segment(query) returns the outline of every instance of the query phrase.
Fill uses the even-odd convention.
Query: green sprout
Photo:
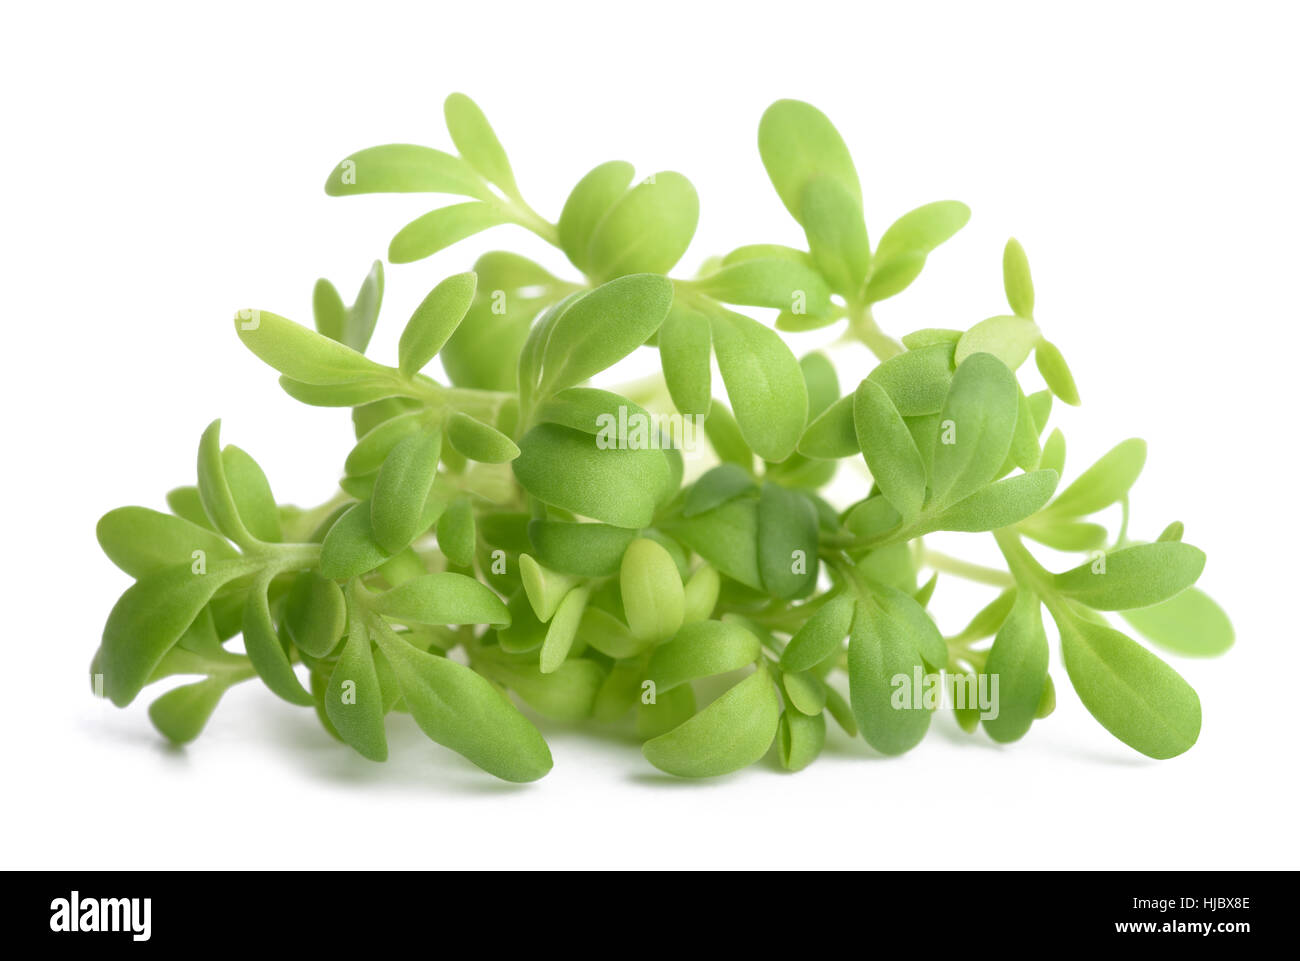
[[[532,781],[551,769],[550,748],[529,716],[633,729],[650,764],[678,776],[721,776],[773,754],[784,769],[801,770],[823,750],[827,717],[883,754],[901,754],[921,742],[940,704],[899,693],[911,678],[948,678],[954,691],[997,691],[996,711],[967,699],[951,706],[962,729],[1011,743],[1052,712],[1056,701],[1043,608],[1056,626],[1065,674],[1087,710],[1114,736],[1150,758],[1173,758],[1196,743],[1202,718],[1197,694],[1169,665],[1111,624],[1112,611],[1149,642],[1181,656],[1217,656],[1234,642],[1227,616],[1195,585],[1206,560],[1175,521],[1149,542],[1129,538],[1130,493],[1147,457],[1143,440],[1125,440],[1063,488],[1065,436],[1047,428],[1054,398],[1077,406],[1080,394],[1062,353],[1040,330],[1028,258],[1014,238],[1002,252],[1006,310],[963,329],[925,328],[894,340],[876,322],[874,306],[905,291],[971,214],[952,200],[907,212],[870,244],[858,174],[841,135],[815,107],[789,99],[770,106],[759,123],[759,154],[781,202],[805,233],[807,250],[759,242],[707,260],[694,277],[673,275],[696,231],[700,203],[688,179],[672,171],[641,178],[622,160],[599,165],[579,180],[553,223],[526,203],[504,150],[479,107],[455,93],[444,110],[455,154],[410,144],[369,147],[342,160],[326,179],[326,194],[432,193],[466,198],[418,216],[392,238],[389,262],[415,262],[496,225],[517,224],[561,250],[575,271],[566,279],[517,254],[493,251],[432,289],[406,323],[392,367],[365,355],[384,299],[384,268],[375,262],[350,307],[325,279],[313,291],[314,330],[264,310],[240,311],[235,332],[300,403],[351,409],[355,434],[334,499],[308,510],[280,504],[256,461],[209,426],[199,442],[197,484],[167,494],[168,512],[125,506],[103,516],[97,536],[108,557],[134,580],[111,611],[92,668],[97,690],[124,707],[150,684],[176,675],[200,678],[161,694],[148,709],[155,726],[174,743],[195,739],[229,687],[255,677],[288,703],[315,709],[324,730],[372,761],[387,758],[386,715],[406,712],[429,737],[503,780]],[[878,362],[845,391],[827,352],[796,357],[779,332],[833,327]],[[959,633],[944,637],[928,611],[941,576],[969,579],[1000,591]],[[924,539],[934,532],[989,533],[1007,564],[998,570],[931,550]],[[640,350],[658,351],[660,375],[611,391],[589,381]],[[870,478],[851,503],[832,505],[828,489],[842,460],[860,457]],[[1026,542],[1083,555],[1072,569],[1048,571]],[[1025,391],[1017,376],[1032,353],[1046,390]],[[1118,504],[1123,521],[1114,535],[1094,516]],[[774,330],[741,310],[776,310]],[[447,382],[424,372],[437,357]],[[226,645],[242,633],[244,654]]]

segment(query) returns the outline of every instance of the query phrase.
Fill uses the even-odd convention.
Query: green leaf
[[[684,585],[685,603],[684,622],[689,624],[710,618],[717,604],[721,587],[720,577],[716,569],[707,564],[703,564],[689,576]]]
[[[386,592],[367,600],[372,611],[403,623],[430,625],[488,624],[502,626],[510,625],[510,616],[504,604],[488,587],[470,577],[452,572],[442,572],[416,577]]]
[[[848,653],[848,668],[852,709],[858,725],[866,741],[881,754],[894,755],[906,752],[922,740],[930,724],[931,712],[923,707],[919,690],[911,690],[917,678],[924,675],[925,668],[913,638],[909,635],[903,622],[887,616],[877,604],[865,602],[858,604],[851,629]],[[908,687],[896,686],[895,677],[905,677]]]
[[[391,555],[376,542],[371,525],[371,506],[369,501],[362,501],[347,509],[330,528],[323,541],[320,565],[320,571],[323,576],[334,579],[346,579],[368,573],[383,564]]]
[[[336,288],[328,279],[320,278],[313,287],[313,320],[317,332],[335,341],[345,342],[345,335],[348,310]]]
[[[286,394],[303,404],[319,407],[349,407],[363,405],[393,397],[399,389],[394,382],[384,378],[366,379],[344,384],[321,386],[302,383],[282,375],[278,382]]]
[[[621,595],[628,626],[635,637],[647,643],[659,643],[673,636],[682,625],[684,617],[684,589],[676,565],[668,551],[656,541],[646,538],[638,538],[630,543],[621,562],[619,580]]]
[[[358,351],[276,314],[261,310],[243,310],[235,318],[234,323],[237,334],[246,347],[266,363],[292,380],[309,386],[324,387],[358,387],[360,382],[369,385],[386,377],[386,369],[368,359]]]
[[[675,266],[687,249],[696,229],[699,213],[698,195],[689,181],[679,173],[667,171],[657,173],[634,186],[609,208],[592,231],[587,258],[589,275],[607,280],[635,273],[666,274]]]
[[[1009,477],[984,487],[940,513],[928,526],[935,530],[976,532],[995,530],[1015,524],[1034,514],[1046,504],[1055,489],[1058,478],[1054,471],[1041,470]]]
[[[1210,597],[1197,588],[1191,587],[1170,599],[1145,608],[1124,611],[1120,614],[1128,623],[1145,637],[1169,651],[1187,656],[1206,657],[1217,656],[1227,651],[1234,643],[1234,630],[1226,614]]]
[[[472,502],[467,498],[461,498],[452,502],[439,518],[436,530],[438,546],[451,565],[467,568],[473,564],[477,543],[475,520]]]
[[[1201,723],[1201,707],[1196,693],[1174,669],[1117,630],[1082,618],[1058,617],[1064,663],[1072,684],[1088,711],[1113,735],[1136,750],[1156,759],[1166,759],[1185,752],[1198,740]]]
[[[688,489],[682,507],[682,515],[688,518],[707,512],[736,497],[749,493],[757,493],[758,485],[750,473],[733,463],[722,463],[705,472]]]
[[[890,358],[872,370],[868,378],[884,389],[900,413],[906,417],[936,414],[941,411],[953,379],[953,356],[954,346],[949,342],[909,350]]]
[[[781,258],[766,258],[743,261],[723,267],[718,271],[691,284],[693,289],[724,303],[776,308],[796,314],[825,315],[831,310],[830,290],[822,276],[816,271],[797,262]]]
[[[134,578],[141,579],[179,565],[189,566],[197,559],[194,552],[201,552],[207,562],[233,560],[239,555],[224,538],[183,518],[141,507],[123,507],[108,512],[97,522],[96,535],[100,546],[115,565]]]
[[[605,680],[605,672],[597,663],[584,658],[570,658],[549,674],[542,674],[535,660],[529,664],[524,658],[486,649],[476,656],[475,667],[487,675],[515,692],[531,708],[544,717],[557,721],[570,722],[583,720],[591,716],[597,696]]]
[[[379,471],[371,501],[371,526],[376,540],[388,553],[395,553],[405,547],[429,527],[424,522],[424,508],[434,485],[441,448],[441,432],[435,429],[427,429],[409,434],[396,444],[385,459]]]
[[[799,362],[808,391],[810,420],[817,417],[840,398],[840,388],[838,376],[834,366],[826,354],[819,351],[813,351],[800,358]]]
[[[857,436],[854,414],[854,395],[849,395],[834,402],[808,425],[797,445],[799,453],[807,457],[826,459],[835,459],[857,455],[862,450]]]
[[[458,753],[495,776],[511,782],[528,782],[546,775],[553,762],[544,738],[516,707],[486,679],[460,663],[420,651],[389,631],[380,629],[377,638],[381,649],[395,671],[405,702],[417,724],[428,737]]]
[[[650,524],[661,495],[666,491],[670,480],[667,458],[662,450],[599,449],[596,437],[564,426],[543,423],[532,428],[520,441],[520,455],[512,463],[514,474],[526,491],[543,502],[619,527],[640,528]]]
[[[577,632],[578,643],[588,646],[611,658],[620,659],[635,657],[645,652],[649,646],[635,637],[624,623],[611,613],[588,604],[582,613]],[[639,668],[636,673],[636,686],[638,687],[645,670]]]
[[[1147,450],[1145,441],[1132,437],[1117,445],[1090,467],[1063,491],[1046,510],[1055,517],[1080,517],[1095,513],[1121,500],[1133,485],[1144,466]]]
[[[556,317],[542,353],[540,392],[544,394],[575,385],[604,370],[640,346],[658,330],[668,313],[673,295],[672,283],[667,278],[650,274],[634,274],[611,281],[575,299]]]
[[[247,530],[257,539],[264,542],[279,542],[282,538],[279,509],[266,476],[254,459],[241,449],[233,445],[227,445],[221,452],[222,464],[230,491],[238,512]]]
[[[1182,522],[1178,521],[1174,521],[1165,528],[1157,538],[1157,541],[1177,541],[1182,540],[1184,533],[1184,526]]]
[[[956,345],[955,360],[959,364],[972,354],[987,353],[994,355],[1012,370],[1018,370],[1042,338],[1036,323],[1021,316],[999,315],[979,322],[963,335]]]
[[[781,655],[781,667],[788,672],[798,672],[810,670],[840,650],[842,643],[849,633],[853,618],[856,600],[853,595],[846,593],[838,596],[825,604],[806,620],[793,636]]]
[[[782,672],[780,676],[780,688],[787,707],[808,716],[820,715],[826,705],[826,685],[812,673],[800,673]]]
[[[996,717],[982,719],[985,729],[993,740],[1004,743],[1012,742],[1024,736],[1035,718],[1047,680],[1049,649],[1043,626],[1039,598],[1031,592],[1021,590],[1009,615],[998,631],[983,672],[997,679]]]
[[[1072,374],[1060,350],[1054,344],[1042,339],[1038,344],[1035,353],[1035,359],[1038,370],[1053,393],[1067,404],[1077,407],[1080,403],[1078,391]]]
[[[447,421],[447,438],[452,448],[468,459],[483,463],[505,463],[511,461],[519,455],[519,448],[509,437],[495,428],[456,410]]]
[[[1039,443],[1037,424],[1034,417],[1032,402],[1020,390],[1018,398],[1018,411],[1016,425],[1008,458],[999,473],[1003,474],[1018,466],[1028,472],[1038,469],[1041,458],[1041,448]]]
[[[747,444],[731,411],[719,402],[714,401],[704,423],[705,433],[714,451],[722,462],[733,463],[752,473],[753,469],[753,452]]]
[[[1058,428],[1053,430],[1042,446],[1042,454],[1039,465],[1041,469],[1052,469],[1059,475],[1063,475],[1066,455],[1066,444],[1064,436]]]
[[[716,358],[741,432],[748,446],[761,457],[770,461],[781,461],[793,453],[806,425],[808,407],[807,390],[798,362],[779,334],[747,317],[720,308],[710,316]]]
[[[778,100],[765,111],[759,125],[759,149],[763,164],[782,202],[793,218],[802,224],[804,192],[807,185],[816,178],[825,178],[838,182],[846,195],[854,200],[858,209],[863,206],[857,171],[844,141],[826,116],[810,104],[795,100]]]
[[[444,116],[452,140],[462,158],[485,179],[500,188],[508,196],[518,199],[519,193],[512,170],[503,147],[480,108],[466,95],[454,92],[444,101]]]
[[[528,526],[528,533],[539,561],[550,569],[561,573],[584,577],[602,577],[617,573],[624,553],[636,534],[634,530],[597,523],[585,523],[545,520],[532,520]]]
[[[372,337],[380,309],[384,290],[384,274],[382,261],[376,260],[361,285],[353,305],[348,309],[343,328],[343,336],[339,339],[342,343],[356,351],[364,353]]]
[[[204,680],[172,689],[152,702],[148,712],[151,720],[160,732],[175,744],[186,744],[199,736],[227,689],[227,683],[221,679],[210,677]]]
[[[396,445],[407,436],[417,431],[428,423],[428,411],[422,408],[392,417],[377,424],[364,433],[346,457],[344,471],[351,476],[363,476],[377,471]]]
[[[435,209],[425,214],[403,227],[391,240],[388,251],[388,260],[394,264],[418,261],[488,228],[510,222],[508,216],[493,205],[476,200]]]
[[[292,704],[310,706],[314,701],[298,679],[271,614],[267,592],[270,585],[271,572],[264,572],[249,591],[244,611],[242,629],[246,653],[257,673],[272,692]]]
[[[707,318],[698,312],[674,302],[658,333],[658,346],[664,378],[675,406],[680,413],[705,415],[709,413],[711,397],[711,376],[710,363],[712,346],[710,328]]]
[[[1043,517],[1031,517],[1018,528],[1026,536],[1054,549],[1067,552],[1094,550],[1100,548],[1106,543],[1108,535],[1106,528],[1098,524],[1089,523]]]
[[[891,585],[877,582],[870,585],[871,594],[876,606],[877,625],[881,615],[890,622],[889,628],[900,637],[910,642],[932,670],[940,670],[947,664],[948,654],[946,643],[934,622],[922,606],[907,592]]]
[[[632,165],[622,161],[612,161],[597,166],[580,180],[567,199],[558,222],[559,244],[575,267],[589,274],[591,237],[597,225],[614,205],[624,196],[635,174]]]
[[[576,637],[586,609],[590,592],[589,587],[579,586],[569,591],[560,602],[550,620],[540,654],[539,668],[542,674],[553,674],[566,660]]]
[[[650,660],[649,675],[660,693],[692,680],[730,672],[754,663],[761,656],[761,645],[758,638],[739,624],[713,620],[704,620],[685,625],[667,642],[656,648]]]
[[[548,570],[527,554],[521,554],[519,558],[519,567],[521,580],[531,607],[539,621],[544,623],[550,620],[564,597],[576,583],[576,578]]]
[[[685,777],[703,777],[716,776],[736,771],[762,758],[772,744],[777,732],[781,707],[771,676],[765,668],[761,668],[738,683],[694,716],[667,732],[645,742],[642,747],[644,756],[656,767],[668,773]]]
[[[905,289],[920,272],[930,252],[951,237],[969,221],[970,211],[966,205],[955,201],[940,201],[924,205],[903,215],[882,236],[876,251],[865,293],[865,300],[873,303],[893,296]]]
[[[788,709],[782,712],[777,739],[780,762],[783,768],[792,772],[802,770],[818,758],[824,744],[826,725],[824,714],[809,716]]]
[[[762,590],[757,551],[757,498],[736,498],[712,510],[672,525],[671,532],[720,572],[751,588]]]
[[[920,513],[926,494],[926,467],[902,417],[882,386],[865,378],[854,393],[853,416],[857,439],[872,477],[884,496],[898,511],[905,522],[909,522]]]
[[[332,170],[325,186],[325,192],[332,197],[374,193],[399,193],[422,192],[466,195],[486,199],[490,193],[469,165],[459,158],[435,149],[407,144],[389,144],[365,149],[349,155]]]
[[[1132,546],[1106,552],[1073,569],[1053,576],[1053,585],[1058,592],[1097,610],[1126,610],[1145,607],[1167,600],[1193,584],[1203,571],[1205,556],[1199,549],[1181,542],[1159,542]]]
[[[1018,414],[1018,386],[1013,375],[1001,361],[989,354],[975,354],[960,364],[954,376],[940,415],[940,431],[934,443],[930,472],[931,504],[951,505],[965,498],[994,479],[1009,453]]]
[[[328,656],[335,648],[347,625],[347,612],[343,594],[337,584],[310,570],[296,576],[285,599],[283,615],[284,625],[291,640],[297,648],[312,657],[321,658]]]
[[[477,277],[472,271],[451,276],[437,284],[415,310],[402,333],[399,342],[399,369],[408,376],[416,374],[436,356],[464,318],[475,297]]]
[[[860,202],[840,180],[823,176],[808,181],[803,188],[799,219],[804,227],[813,261],[834,291],[848,298],[856,298],[870,264],[870,250]]]
[[[774,597],[785,599],[807,596],[815,589],[819,567],[819,546],[817,518],[814,508],[805,497],[778,484],[768,482],[762,486],[757,509],[757,544],[759,573],[765,588]]]
[[[1032,318],[1034,306],[1034,290],[1029,266],[1024,249],[1015,238],[1010,238],[1004,248],[1003,261],[1003,271],[1004,287],[1009,305],[1016,315],[1026,318]]]
[[[201,501],[207,514],[215,528],[241,546],[251,546],[256,542],[242,520],[227,478],[220,446],[220,419],[210,424],[201,437],[197,460],[198,488]]]
[[[952,346],[964,335],[964,331],[944,328],[925,328],[904,335],[901,339],[904,346],[909,350],[918,350],[925,347],[940,345]]]
[[[325,712],[339,737],[364,757],[374,761],[386,761],[388,750],[384,721],[385,710],[384,698],[374,660],[371,639],[359,610],[354,610],[347,642],[330,676],[323,698]]]

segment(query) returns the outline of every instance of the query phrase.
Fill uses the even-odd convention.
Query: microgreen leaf
[[[834,291],[846,297],[856,297],[870,264],[870,253],[867,233],[859,200],[841,180],[819,175],[808,181],[803,188],[798,219],[804,227],[813,261]]]
[[[269,311],[247,310],[239,312],[234,321],[236,331],[242,342],[263,361],[292,380],[310,386],[353,386],[359,381],[369,381],[382,377],[384,369],[350,347]]]
[[[781,765],[787,770],[793,772],[802,770],[814,761],[821,752],[825,738],[825,718],[821,712],[811,717],[788,709],[781,714],[777,740]]]
[[[388,748],[384,722],[384,700],[372,650],[372,642],[360,610],[354,608],[347,641],[329,679],[323,698],[325,712],[339,737],[364,757],[377,762],[387,759]]]
[[[940,413],[953,379],[953,360],[954,344],[940,343],[909,350],[888,359],[872,370],[868,378],[883,387],[901,414],[908,417]]]
[[[389,630],[377,632],[378,644],[395,671],[405,703],[424,734],[505,781],[524,782],[535,780],[546,774],[553,764],[550,752],[540,733],[492,684],[469,668],[454,661],[420,651]]]
[[[643,272],[613,280],[575,299],[555,320],[541,358],[542,369],[541,392],[547,393],[577,384],[614,363],[642,344],[657,331],[667,315],[672,301],[672,283],[665,278]]]
[[[1036,323],[1021,316],[999,315],[979,322],[963,335],[956,345],[955,359],[958,364],[975,353],[988,353],[994,355],[1012,370],[1018,369],[1041,339]]]
[[[807,619],[793,636],[781,655],[781,665],[784,670],[795,672],[809,670],[839,650],[850,629],[854,615],[855,599],[851,594],[841,594],[823,606]]]
[[[1003,363],[990,354],[974,354],[957,368],[940,414],[940,432],[934,442],[930,475],[931,501],[940,505],[953,504],[982,487],[995,477],[1010,449],[1018,412],[1018,392],[1014,377]]]
[[[1135,482],[1145,463],[1147,449],[1145,441],[1133,437],[1117,445],[1090,467],[1065,489],[1046,509],[1052,515],[1062,517],[1079,517],[1098,512],[1122,499]]]
[[[270,690],[290,703],[306,706],[312,704],[312,699],[295,674],[284,643],[272,616],[267,592],[270,585],[269,573],[263,573],[249,591],[245,607],[242,628],[246,653],[257,673]]]
[[[246,528],[254,537],[263,542],[279,542],[282,538],[280,514],[269,483],[262,469],[250,455],[234,445],[227,445],[221,452],[222,464],[228,485],[238,513]]]
[[[783,460],[791,454],[804,431],[807,415],[807,389],[797,360],[779,335],[751,319],[726,310],[716,310],[710,317],[715,354],[737,422],[748,446],[762,458],[772,461]]]
[[[666,274],[677,264],[689,245],[698,223],[699,209],[698,195],[689,181],[679,173],[667,171],[656,174],[632,187],[606,211],[592,230],[587,258],[589,275],[606,280],[635,273]]]
[[[403,227],[391,240],[388,251],[388,259],[395,264],[415,262],[486,229],[509,222],[508,216],[494,205],[478,201],[470,201],[438,208],[425,214]]]
[[[332,170],[325,186],[325,192],[332,197],[372,193],[397,193],[420,192],[455,194],[485,198],[490,195],[481,180],[463,160],[438,150],[404,143],[368,148],[349,155]]]
[[[221,679],[209,677],[205,680],[175,688],[162,695],[150,704],[149,715],[156,728],[173,743],[184,744],[194,740],[201,732],[227,689],[227,683]]]
[[[680,413],[705,415],[709,413],[711,397],[711,377],[710,362],[712,346],[710,328],[707,318],[691,309],[674,302],[658,333],[658,344],[665,381],[677,409]]]
[[[510,616],[505,606],[489,588],[472,578],[453,572],[442,572],[416,577],[388,591],[367,600],[375,612],[403,623],[433,625],[458,624],[489,624],[501,626],[510,624]]]
[[[685,599],[683,585],[676,565],[668,551],[657,541],[646,538],[638,538],[630,543],[622,559],[619,576],[620,590],[629,628],[634,636],[647,643],[659,643],[673,636],[683,624]]]
[[[902,417],[882,386],[865,378],[854,393],[853,416],[857,440],[872,476],[884,495],[907,522],[919,515],[925,498],[927,477],[925,465]]]
[[[437,540],[439,548],[451,564],[460,567],[469,567],[473,562],[477,542],[474,512],[472,504],[468,498],[461,498],[452,502],[439,518],[436,527]]]
[[[737,670],[755,662],[761,653],[760,640],[743,627],[733,623],[711,620],[704,620],[683,626],[670,641],[656,648],[650,661],[649,674],[659,692],[667,691],[687,681]]]
[[[113,563],[134,578],[141,579],[179,565],[189,566],[195,559],[195,552],[200,552],[210,561],[232,560],[239,556],[226,540],[213,532],[181,517],[160,513],[144,507],[122,507],[109,512],[100,519],[96,529],[97,541]]]
[[[1135,629],[1145,637],[1171,652],[1188,656],[1206,657],[1219,655],[1227,651],[1235,641],[1233,627],[1227,616],[1217,604],[1198,588],[1191,587],[1169,599],[1148,607],[1122,611],[1121,616]]]
[[[343,635],[347,622],[347,614],[343,593],[335,582],[327,579],[312,571],[307,571],[297,575],[285,599],[283,615],[285,629],[294,645],[308,655],[319,658],[329,656]]]
[[[693,289],[726,303],[774,308],[817,316],[825,315],[830,309],[830,290],[820,274],[796,261],[780,258],[759,258],[728,265],[692,284]]]
[[[399,342],[400,371],[409,376],[419,372],[441,349],[464,318],[474,298],[477,278],[473,271],[452,276],[438,283],[416,309],[402,333]]]
[[[732,463],[722,463],[708,470],[693,483],[688,490],[682,508],[682,515],[689,518],[709,511],[737,496],[758,491],[758,486],[752,475],[742,468]]]
[[[518,199],[519,192],[505,151],[482,111],[473,100],[461,93],[453,93],[444,101],[444,114],[449,133],[461,157],[485,179],[500,188],[506,195]]]
[[[810,502],[799,494],[775,483],[765,483],[761,489],[757,511],[757,544],[759,572],[765,588],[774,597],[788,599],[806,596],[815,589],[818,570],[818,531],[816,513]]]
[[[1034,290],[1028,261],[1024,249],[1015,238],[1010,238],[1005,246],[1003,257],[1003,271],[1004,287],[1008,302],[1013,312],[1022,318],[1032,318],[1034,306]]]
[[[1053,393],[1066,403],[1077,407],[1080,402],[1078,391],[1073,376],[1060,351],[1053,343],[1041,339],[1035,350],[1035,360],[1039,371]]]
[[[757,761],[767,752],[776,736],[781,708],[772,679],[765,668],[760,667],[694,716],[666,733],[645,742],[642,747],[645,757],[656,767],[669,773],[685,777],[709,777],[730,773]]]
[[[861,191],[856,170],[844,141],[826,116],[809,104],[794,100],[778,100],[765,111],[759,125],[759,149],[765,169],[784,205],[794,219],[801,222],[805,186],[815,178],[824,177],[837,181],[860,210],[862,204]]]
[[[873,260],[864,296],[868,302],[876,302],[894,296],[911,284],[923,267],[930,252],[960,230],[969,221],[970,211],[966,205],[955,201],[939,201],[922,206],[903,215],[882,235]]]
[[[611,161],[596,167],[580,180],[567,199],[557,225],[560,245],[574,266],[586,273],[590,273],[590,252],[591,238],[597,225],[618,200],[623,197],[634,176],[632,165],[622,161]]]
[[[996,716],[982,719],[985,729],[993,740],[1005,743],[1017,740],[1027,733],[1039,706],[1047,679],[1049,649],[1042,622],[1040,599],[1028,590],[1017,593],[1014,606],[998,631],[985,666],[985,674],[998,678],[998,707]]]
[[[395,553],[409,544],[430,525],[425,523],[424,509],[435,480],[441,448],[441,431],[427,429],[409,434],[396,444],[385,459],[379,471],[370,505],[371,525],[376,541],[389,553]]]
[[[1132,546],[1107,552],[1053,578],[1053,586],[1058,592],[1098,610],[1127,610],[1149,606],[1169,599],[1194,583],[1204,567],[1205,555],[1195,547],[1181,542],[1162,542]]]
[[[539,657],[539,670],[545,674],[553,673],[563,664],[571,649],[584,615],[590,593],[590,588],[580,586],[572,589],[562,599],[549,623]]]
[[[1200,700],[1184,679],[1168,665],[1117,630],[1076,616],[1057,617],[1064,661],[1071,682],[1086,708],[1108,731],[1139,752],[1157,759],[1171,758],[1188,750],[1198,738],[1201,724]]]
[[[848,661],[852,710],[863,736],[872,747],[883,754],[901,754],[915,746],[924,736],[929,726],[931,712],[919,705],[920,691],[913,691],[911,702],[894,704],[896,690],[892,679],[900,674],[913,683],[924,674],[924,665],[905,623],[886,615],[877,604],[867,602],[858,604],[851,628]]]
[[[510,438],[495,428],[457,410],[449,419],[447,424],[446,437],[452,448],[468,459],[484,463],[507,463],[519,455],[519,448]]]
[[[529,524],[528,533],[538,559],[550,569],[567,574],[589,577],[609,576],[617,571],[626,548],[635,536],[635,531],[598,523],[581,523],[545,520],[534,520]]]
[[[599,449],[596,436],[558,425],[542,423],[533,428],[520,441],[520,455],[510,464],[521,486],[539,500],[618,527],[639,528],[651,523],[657,502],[669,479],[669,466],[661,450]]]
[[[1046,504],[1056,487],[1057,477],[1054,471],[1039,470],[1006,478],[984,487],[941,512],[932,522],[934,529],[952,531],[990,531],[1010,526],[1034,514]]]
[[[798,452],[806,457],[832,459],[853,456],[861,452],[862,448],[857,435],[854,414],[854,395],[848,395],[830,405],[808,425],[797,445]]]

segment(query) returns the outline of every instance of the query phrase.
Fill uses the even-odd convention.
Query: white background
[[[1078,4],[668,3],[386,4],[357,1],[335,5],[26,4],[7,10],[0,62],[3,77],[4,471],[3,779],[0,863],[7,867],[412,866],[1297,867],[1294,511],[1297,204],[1295,11],[1285,4]],[[1069,477],[1125,436],[1147,436],[1152,450],[1134,501],[1134,535],[1150,537],[1175,518],[1211,558],[1201,582],[1235,617],[1238,644],[1220,661],[1173,660],[1203,698],[1201,743],[1176,761],[1146,761],[1087,717],[1058,668],[1059,710],[1011,747],[961,735],[946,716],[912,754],[888,761],[836,734],[813,768],[789,777],[764,764],[706,784],[661,778],[632,744],[546,724],[557,766],[537,785],[503,786],[394,719],[392,760],[374,766],[327,738],[312,717],[250,684],[231,693],[200,740],[183,751],[166,747],[149,725],[145,697],[123,712],[90,697],[85,673],[106,613],[127,580],[100,555],[92,531],[100,513],[127,502],[160,507],[167,488],[192,481],[196,439],[211,418],[265,466],[281,498],[308,505],[328,497],[349,441],[347,413],[298,407],[232,335],[233,311],[254,305],[308,321],[312,282],[327,275],[349,296],[397,228],[440,200],[422,196],[326,199],[321,187],[332,164],[359,147],[398,140],[448,148],[440,102],[452,90],[469,92],[492,118],[532,204],[553,220],[570,186],[595,163],[616,158],[687,173],[702,194],[701,227],[683,269],[742,242],[802,242],[766,180],[754,145],[759,114],[776,97],[810,99],[832,116],[858,159],[873,238],[898,214],[930,199],[961,198],[975,211],[970,225],[933,257],[917,287],[877,310],[887,331],[962,325],[1002,311],[1000,249],[1013,232],[1027,247],[1036,278],[1039,322],[1072,362],[1086,404],[1055,415],[1070,439]],[[374,352],[391,358],[402,320],[439,277],[468,267],[481,250],[509,246],[564,271],[562,258],[517,228],[503,228],[415,265],[393,267]],[[940,625],[954,630],[987,594],[940,584]],[[843,370],[851,384],[867,369],[865,355],[847,353]],[[988,539],[968,535],[953,548],[981,559]]]

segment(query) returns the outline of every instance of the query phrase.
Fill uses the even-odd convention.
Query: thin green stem
[[[949,574],[979,583],[1000,587],[1015,586],[1015,580],[1010,573],[951,556],[928,548],[921,548],[919,562],[938,572]]]
[[[883,332],[875,320],[870,305],[849,305],[849,325],[847,333],[861,342],[882,362],[904,351],[903,345]]]

